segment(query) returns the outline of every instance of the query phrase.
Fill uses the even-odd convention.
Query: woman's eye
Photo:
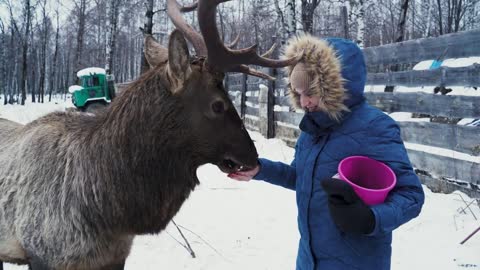
[[[219,114],[223,113],[224,111],[224,105],[222,101],[217,101],[212,104],[212,109],[214,113]]]

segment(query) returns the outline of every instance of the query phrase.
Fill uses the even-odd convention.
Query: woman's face
[[[299,97],[301,106],[305,112],[313,112],[320,111],[319,104],[320,98],[317,96],[311,95],[309,94],[307,89],[303,89],[299,87],[298,87],[293,90],[299,95]]]

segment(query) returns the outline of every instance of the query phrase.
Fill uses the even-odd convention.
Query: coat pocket
[[[343,239],[347,247],[352,251],[352,255],[363,258],[368,257],[379,257],[390,256],[391,252],[391,235],[371,236],[352,234],[343,234]]]

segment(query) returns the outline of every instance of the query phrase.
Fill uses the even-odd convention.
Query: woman
[[[418,215],[424,202],[424,195],[420,181],[413,170],[401,137],[399,127],[389,116],[367,104],[363,95],[366,78],[366,68],[362,52],[355,44],[347,40],[332,38],[322,40],[306,35],[290,40],[284,55],[289,57],[304,51],[305,56],[300,63],[288,69],[290,92],[293,104],[304,110],[305,114],[299,126],[302,132],[297,141],[294,161],[290,165],[259,158],[259,164],[254,170],[237,172],[228,176],[239,181],[247,181],[254,178],[297,191],[298,225],[301,236],[297,256],[297,270],[390,269],[392,231]],[[338,162],[347,157],[356,155],[366,156],[385,163],[396,173],[397,184],[382,204],[371,206],[364,204],[347,183],[330,178],[337,173]]]

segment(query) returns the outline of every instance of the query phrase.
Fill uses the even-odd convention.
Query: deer
[[[269,76],[249,67],[250,63],[268,67],[282,67],[294,64],[301,59],[301,55],[286,59],[272,59],[256,53],[256,46],[237,50],[228,47],[220,40],[215,20],[216,8],[223,0],[201,0],[190,6],[183,7],[174,0],[168,0],[168,15],[177,28],[170,34],[167,47],[163,47],[151,35],[146,35],[144,53],[151,68],[132,83],[104,110],[93,115],[75,112],[54,112],[23,125],[0,118],[0,261],[27,265],[33,270],[78,270],[82,269],[123,270],[135,235],[156,234],[165,229],[199,182],[196,171],[199,166],[209,163],[216,165],[223,173],[256,167],[258,154],[254,144],[233,105],[223,85],[225,73],[234,71],[265,78]],[[201,34],[197,32],[183,20],[182,12],[197,10]],[[192,44],[197,55],[190,55],[187,40]]]

